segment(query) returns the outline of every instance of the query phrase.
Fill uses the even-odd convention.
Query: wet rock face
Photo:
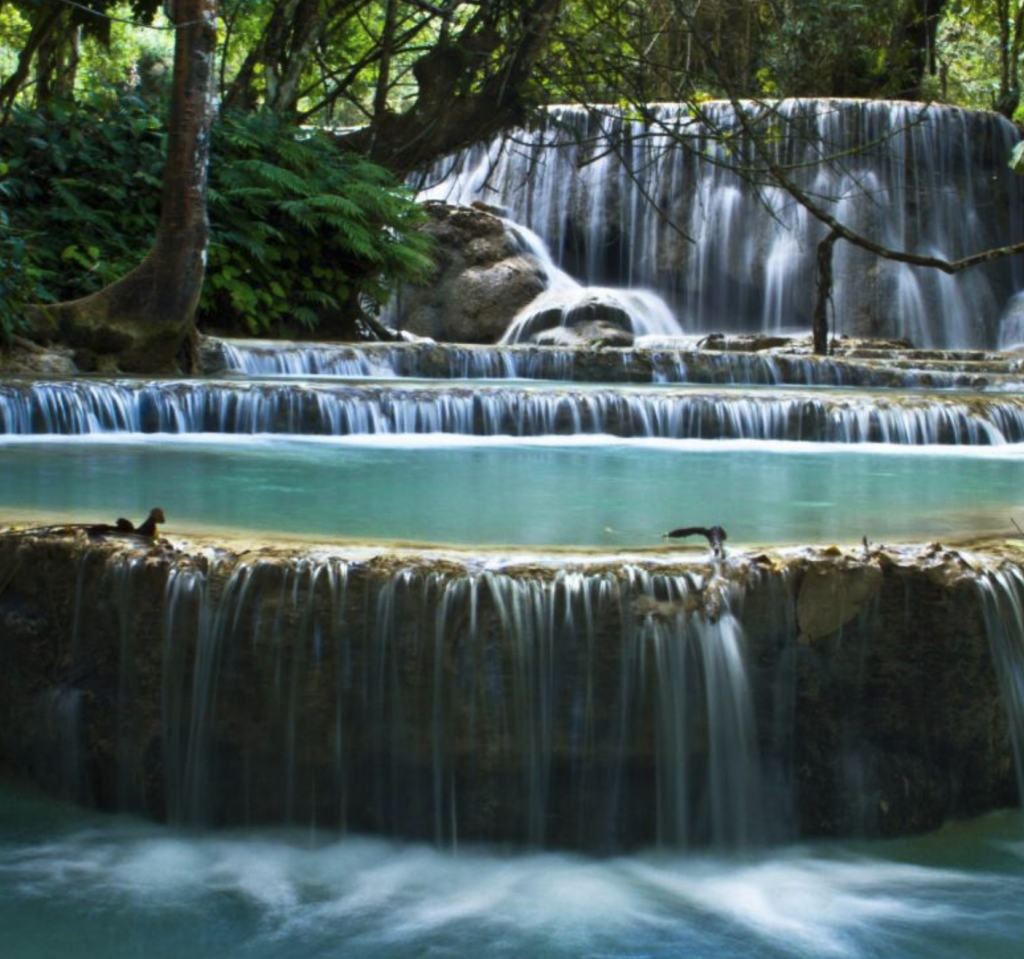
[[[83,367],[76,363],[76,355],[74,350],[64,347],[53,347],[48,349],[16,336],[8,349],[0,350],[0,374],[70,375],[80,371]]]
[[[865,606],[876,598],[882,582],[882,569],[868,565],[849,569],[834,566],[822,567],[811,567],[805,571],[797,598],[797,619],[801,643],[812,643],[839,630],[856,617]]]
[[[840,563],[811,563],[803,574],[797,605],[801,639],[796,654],[794,766],[799,819],[804,834],[896,836],[935,828],[951,815],[968,815],[1017,802],[1007,737],[1006,711],[1000,700],[976,582],[959,568],[956,556],[933,566],[922,562],[906,566],[884,561],[847,568]]]
[[[628,311],[613,299],[591,292],[562,305],[538,309],[519,330],[519,342],[530,342],[543,346],[572,347],[631,347],[634,342],[633,322]]]
[[[432,219],[423,229],[435,239],[437,265],[433,280],[423,286],[404,286],[397,299],[397,313],[389,320],[403,331],[445,342],[488,344],[498,342],[518,310],[545,289],[548,281],[538,260],[523,251],[497,215],[484,208],[456,206],[432,201],[425,206]]]
[[[660,842],[692,846],[825,835],[900,835],[1017,801],[1012,752],[974,569],[955,552],[923,550],[909,557],[879,551],[733,557],[720,577],[704,565],[538,564],[474,572],[458,560],[384,554],[355,559],[264,549],[241,555],[207,549],[148,548],[75,536],[0,535],[0,767],[29,775],[53,791],[87,803],[201,824],[304,823],[428,839],[508,841],[606,850]],[[750,712],[750,741],[730,733],[734,713],[714,706],[721,701]],[[742,663],[737,674],[719,656],[734,640]]]

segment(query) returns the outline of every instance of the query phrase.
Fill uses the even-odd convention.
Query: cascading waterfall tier
[[[633,348],[557,348],[527,345],[469,346],[436,343],[378,344],[273,344],[250,341],[208,340],[203,369],[211,375],[242,373],[252,376],[310,377],[315,376],[481,380],[520,379],[571,382],[864,387],[878,388],[993,389],[1024,391],[1021,358],[1014,354],[857,349],[850,354],[822,357],[772,350],[753,352],[652,345]]]
[[[475,147],[423,174],[420,196],[463,203],[479,200],[494,204],[544,239],[556,263],[583,284],[650,289],[669,303],[684,331],[808,329],[812,313],[817,245],[827,230],[778,186],[735,172],[764,166],[728,102],[701,103],[699,114],[672,105],[652,106],[640,117],[569,107],[552,109],[545,124]],[[885,247],[950,259],[1019,241],[1024,233],[1024,192],[1006,163],[1019,134],[1005,119],[993,114],[916,103],[803,99],[743,107],[767,141],[774,163],[843,223]],[[992,347],[1002,342],[998,320],[1024,281],[1017,257],[951,275],[882,260],[841,242],[834,251],[835,329],[849,334],[904,337],[928,347]]]
[[[82,435],[96,433],[195,433],[323,435],[419,434],[440,433],[474,436],[525,436],[604,434],[630,438],[693,439],[737,439],[848,443],[999,445],[1024,442],[1024,398],[1011,395],[914,394],[906,396],[742,390],[583,388],[500,385],[326,384],[75,380],[0,383],[0,435]]]
[[[805,835],[896,835],[1015,801],[1012,755],[1024,724],[1020,696],[1000,694],[1020,687],[1023,578],[1018,555],[998,547],[991,555],[928,548],[731,555],[719,566],[704,558],[498,556],[317,550],[137,547],[80,535],[0,534],[0,618],[5,625],[0,682],[0,762],[80,801],[201,824],[286,823],[427,838],[440,844],[477,839],[610,851],[642,844],[735,847]]]

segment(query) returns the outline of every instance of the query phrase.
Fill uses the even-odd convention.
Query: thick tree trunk
[[[418,85],[418,98],[407,112],[375,114],[370,125],[338,136],[342,147],[363,155],[399,175],[409,174],[440,156],[481,141],[506,128],[525,122],[530,107],[523,95],[538,60],[545,50],[563,0],[533,0],[520,4],[515,36],[503,36],[483,14],[447,43],[436,44],[414,64],[412,71]],[[481,77],[478,92],[466,92],[473,77]],[[501,59],[501,70],[487,71],[493,59]]]
[[[187,336],[193,331],[194,317],[202,287],[207,247],[206,184],[210,128],[215,111],[214,70],[217,0],[175,0],[174,21],[180,25],[176,37],[172,101],[170,114],[167,160],[164,173],[161,212],[154,244],[141,264],[121,280],[85,298],[56,305],[31,307],[29,316],[36,338],[57,338],[69,344],[113,356],[120,368],[132,371],[151,371],[170,367]]]

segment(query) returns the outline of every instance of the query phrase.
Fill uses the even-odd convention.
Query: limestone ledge
[[[687,809],[687,845],[720,840],[706,813],[715,763],[721,763],[708,662],[728,623],[740,627],[744,670],[729,689],[745,691],[755,737],[745,778],[758,838],[905,834],[1017,802],[1013,739],[999,672],[1009,661],[994,644],[1021,641],[1019,624],[1004,621],[1020,603],[1013,586],[1024,581],[1024,543],[1013,541],[732,551],[716,566],[705,550],[668,548],[627,553],[428,550],[401,545],[293,543],[197,536],[149,544],[58,529],[0,531],[0,765],[81,802],[207,824],[302,822],[447,841],[444,822],[459,820],[459,838],[543,843],[600,850],[662,841],[665,797],[664,723],[685,726],[687,784],[670,801]],[[665,714],[665,649],[688,643],[687,691]],[[992,612],[1003,616],[1003,637],[993,636]]]

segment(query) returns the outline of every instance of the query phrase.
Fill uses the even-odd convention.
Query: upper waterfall
[[[648,289],[665,299],[685,332],[772,330],[809,327],[813,304],[816,246],[827,229],[780,188],[752,171],[759,163],[730,103],[708,102],[696,114],[675,104],[652,107],[643,118],[573,107],[554,107],[543,125],[509,134],[445,160],[423,175],[421,196],[465,204],[477,200],[500,206],[510,218],[536,232],[548,245],[555,263],[583,284]],[[799,99],[773,104],[768,145],[774,161],[809,195],[848,226],[888,248],[953,259],[1024,237],[1024,191],[1006,163],[1018,134],[1006,120],[995,114],[901,102]],[[840,333],[904,337],[926,347],[992,347],[1002,342],[998,322],[1011,296],[1024,285],[1024,273],[1014,257],[954,274],[889,262],[839,242],[834,255],[835,328]]]

